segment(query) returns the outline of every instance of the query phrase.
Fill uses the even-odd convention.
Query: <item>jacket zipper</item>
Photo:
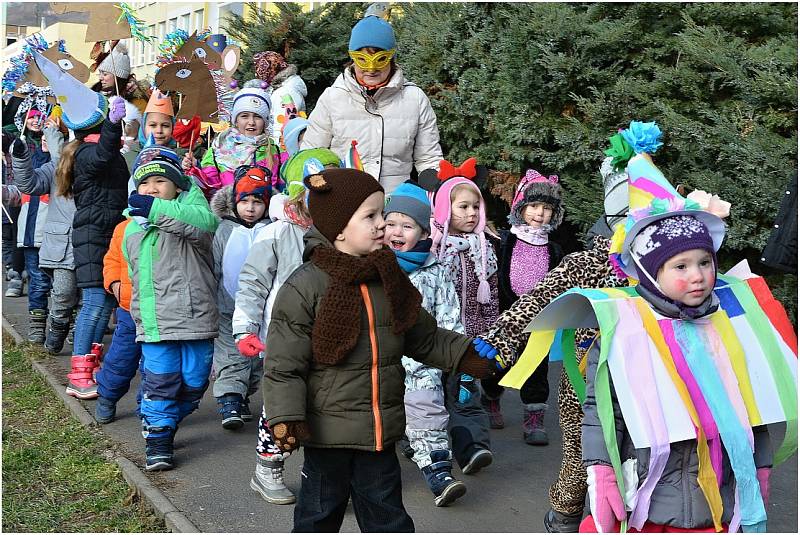
[[[376,330],[372,305],[368,290],[366,285],[362,283],[359,285],[361,293],[365,303],[368,318],[372,357],[371,371],[372,393],[372,407],[375,430],[375,447],[376,451],[383,451],[382,438],[383,433],[379,402],[380,397],[379,386],[378,359],[378,354]]]
[[[462,289],[461,312],[461,320],[464,327],[466,330],[466,325],[465,312],[467,300],[466,292],[467,288],[467,268],[465,258],[462,253],[458,253],[461,265],[462,275]]]

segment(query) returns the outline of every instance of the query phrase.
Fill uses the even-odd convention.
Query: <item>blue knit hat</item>
[[[284,144],[289,155],[292,156],[300,150],[299,136],[306,130],[309,124],[308,120],[302,117],[295,117],[286,123],[283,132]]]
[[[384,215],[395,212],[407,215],[416,221],[426,232],[430,233],[431,205],[425,190],[411,183],[403,183],[397,187],[391,195],[384,209]]]
[[[386,50],[390,50],[396,48],[396,42],[394,32],[391,25],[383,19],[376,16],[369,16],[360,20],[352,29],[349,44],[349,50],[353,51],[367,47],[371,47]]]

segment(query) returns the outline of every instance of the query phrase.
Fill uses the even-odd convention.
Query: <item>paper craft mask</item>
[[[120,7],[113,3],[77,2],[71,3],[51,3],[52,11],[57,14],[63,14],[69,12],[89,12],[89,17],[85,37],[85,42],[91,42],[131,38],[131,25],[125,17],[118,21],[122,12]]]
[[[195,57],[189,62],[179,61],[165,65],[155,74],[155,84],[161,92],[177,92],[183,95],[182,103],[175,118],[191,120],[196,114],[204,121],[219,121],[219,116],[217,93],[217,87],[210,71],[202,59]]]

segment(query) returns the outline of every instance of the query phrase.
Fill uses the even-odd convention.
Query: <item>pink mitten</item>
[[[621,521],[626,518],[626,512],[623,500],[619,490],[613,468],[606,465],[598,464],[587,467],[588,479],[588,489],[591,513],[598,531],[606,533],[613,531],[617,521]]]
[[[108,118],[111,122],[116,124],[124,117],[126,112],[125,107],[125,103],[124,99],[118,96],[112,96],[109,101],[109,107]]]
[[[764,503],[765,509],[768,507],[769,494],[770,494],[769,478],[771,473],[771,468],[767,467],[757,468],[757,478],[759,482],[761,495]]]
[[[257,357],[259,353],[265,349],[265,346],[261,342],[256,334],[252,333],[237,342],[237,348],[242,355],[249,358]]]

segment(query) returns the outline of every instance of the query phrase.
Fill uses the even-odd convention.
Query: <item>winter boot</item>
[[[23,293],[23,281],[21,275],[13,269],[8,269],[6,275],[8,282],[5,297],[21,297]]]
[[[280,505],[294,503],[296,499],[294,494],[287,488],[284,482],[284,462],[279,455],[275,457],[279,460],[274,460],[257,454],[257,463],[255,473],[250,482],[250,488],[257,492],[269,503]]]
[[[547,408],[547,404],[543,403],[524,404],[523,434],[525,442],[530,445],[546,445],[549,443],[547,434],[544,425],[544,415]]]
[[[98,423],[103,424],[111,423],[115,419],[116,407],[116,402],[107,399],[101,396],[97,398],[95,409],[95,419]]]
[[[437,507],[445,507],[464,495],[466,492],[466,485],[462,482],[455,479],[451,474],[452,466],[450,459],[450,452],[447,450],[435,450],[430,453],[432,464],[422,468],[422,472],[430,489],[435,497],[434,502]]]
[[[501,413],[500,398],[492,399],[487,396],[486,393],[482,392],[481,397],[481,402],[489,417],[490,427],[492,429],[504,429],[504,419],[502,413]]]
[[[45,341],[44,346],[48,353],[52,355],[57,355],[62,351],[70,326],[70,321],[69,317],[63,318],[54,316],[50,316],[50,324],[48,328]]]
[[[241,405],[240,416],[244,422],[249,422],[253,420],[253,415],[250,409],[249,404],[249,398],[245,398]]]
[[[29,312],[28,341],[37,344],[43,344],[45,341],[46,333],[47,311],[40,309],[34,309]]]
[[[239,394],[226,394],[216,399],[221,406],[218,412],[222,414],[222,427],[229,430],[235,430],[241,428],[244,423],[241,412],[241,408],[243,401],[243,397]]]
[[[73,355],[71,359],[72,370],[67,376],[69,380],[66,390],[67,394],[80,399],[93,399],[97,397],[97,385],[93,377],[93,372],[97,357],[92,353],[84,355]]]
[[[100,368],[104,357],[104,344],[100,343],[92,343],[90,352],[96,356],[95,366],[93,372],[96,375]]]
[[[493,461],[493,455],[489,450],[473,446],[473,451],[467,464],[462,467],[462,474],[469,475],[476,473],[483,468],[490,465]]]
[[[171,470],[174,466],[173,455],[175,430],[168,427],[150,427],[142,433],[145,435],[146,445],[145,451],[146,455],[146,462],[145,469],[148,471],[160,471]]]
[[[544,524],[545,532],[552,533],[577,533],[583,516],[581,512],[572,515],[568,515],[551,509],[549,509],[544,518]]]

